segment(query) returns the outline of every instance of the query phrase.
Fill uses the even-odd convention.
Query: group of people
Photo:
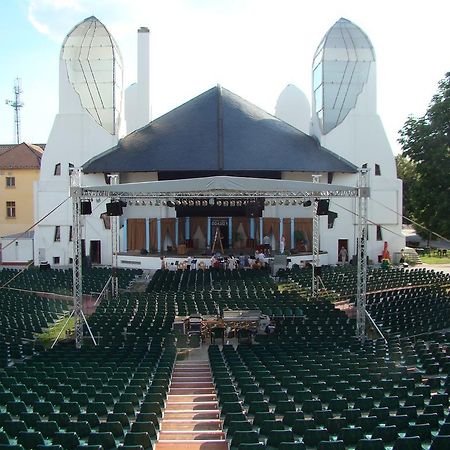
[[[239,269],[249,268],[254,269],[259,269],[267,267],[268,261],[264,253],[256,251],[254,256],[246,254],[240,254],[238,258],[233,255],[230,255],[226,257],[222,257],[220,254],[216,254],[211,257],[211,261],[210,266],[217,269],[221,268],[230,270]]]
[[[233,255],[223,256],[219,253],[212,255],[210,259],[210,268],[231,270],[240,269],[262,269],[268,267],[268,260],[264,252],[260,252],[256,251],[254,255],[244,254],[240,254],[238,257]],[[160,258],[161,264],[160,268],[164,270],[176,271],[177,270],[191,270],[191,268],[197,269],[196,260],[193,260],[191,256],[188,256],[186,260],[179,262],[173,262],[169,263],[163,254]],[[204,269],[208,266],[203,262],[199,262],[198,268]]]

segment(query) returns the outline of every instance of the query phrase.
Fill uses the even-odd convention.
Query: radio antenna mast
[[[14,84],[14,100],[6,100],[6,104],[10,106],[14,109],[14,127],[16,138],[16,143],[19,144],[20,142],[20,133],[21,129],[20,116],[20,109],[25,105],[21,100],[20,96],[23,92],[21,86],[21,79],[17,77]]]

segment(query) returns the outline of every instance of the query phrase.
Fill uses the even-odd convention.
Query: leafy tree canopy
[[[411,215],[417,221],[433,231],[447,238],[450,237],[450,105],[450,71],[439,83],[437,92],[434,96],[424,116],[418,118],[409,117],[400,131],[400,141],[403,151],[403,157],[407,157],[413,164],[416,173],[414,181],[410,187],[410,197],[408,208],[412,207]]]

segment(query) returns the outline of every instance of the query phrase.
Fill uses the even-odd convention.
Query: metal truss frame
[[[117,272],[118,266],[119,240],[119,228],[120,230],[119,217],[117,216],[110,216],[111,230],[112,259],[111,291],[112,298],[117,299],[119,293]],[[119,174],[113,174],[109,176],[111,185],[115,185],[119,184]],[[115,197],[111,197],[111,200],[115,200]]]
[[[71,185],[70,190],[72,201],[72,228],[73,250],[73,310],[67,320],[54,342],[52,348],[56,343],[69,320],[73,315],[75,318],[75,344],[77,349],[82,348],[83,334],[83,326],[85,323],[95,346],[97,345],[83,312],[82,307],[83,294],[82,291],[82,235],[81,212],[82,185],[81,181],[82,169],[73,169],[70,178]]]
[[[359,193],[358,198],[358,216],[357,239],[357,274],[356,319],[357,323],[356,328],[356,333],[359,340],[364,343],[366,336],[366,304],[367,282],[367,245],[368,223],[367,217],[368,211],[368,199],[369,195],[368,180],[369,171],[365,168],[359,169],[358,186]]]
[[[156,192],[129,192],[122,190],[109,190],[98,187],[84,187],[80,185],[72,186],[71,191],[74,202],[73,212],[74,272],[74,302],[75,316],[82,318],[81,303],[82,288],[81,281],[81,232],[79,223],[81,210],[80,203],[81,197],[89,199],[108,197],[112,200],[133,201],[144,201],[147,206],[162,206],[165,202],[186,199],[209,199],[213,197],[240,199],[250,199],[254,198],[300,200],[299,205],[304,201],[311,200],[313,207],[313,276],[312,285],[313,297],[317,292],[315,269],[319,264],[319,218],[317,214],[317,200],[333,198],[358,198],[358,237],[358,255],[357,262],[358,266],[357,285],[357,337],[361,340],[365,340],[365,309],[367,266],[367,251],[366,246],[367,224],[367,205],[371,190],[367,186],[367,172],[363,168],[360,172],[358,187],[333,188],[305,190],[292,192],[255,190],[235,191],[216,189],[206,191]],[[114,297],[118,295],[117,273],[119,244],[119,217],[112,217],[111,224],[112,252],[112,293]],[[118,175],[112,175],[111,184],[118,184]],[[319,183],[319,176],[313,176],[314,182]],[[76,345],[81,347],[81,337]],[[82,337],[82,322],[80,326]]]
[[[319,255],[320,251],[320,242],[319,217],[317,213],[318,211],[318,202],[316,201],[317,197],[313,197],[309,200],[311,200],[313,208],[313,235],[312,258],[312,271],[311,290],[311,294],[314,299],[317,295],[318,291],[318,284],[316,278],[316,269],[320,264],[320,259]],[[321,175],[312,175],[313,183],[319,183]]]

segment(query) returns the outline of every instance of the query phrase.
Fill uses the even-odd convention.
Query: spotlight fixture
[[[167,201],[165,200],[162,201],[162,206],[167,206]]]
[[[292,205],[296,205],[297,203],[296,199],[293,199],[292,201]]]
[[[221,200],[217,200],[216,204],[218,205],[216,206],[222,206],[222,201]]]
[[[153,204],[153,203],[150,199],[148,202],[149,207],[150,206],[154,205]]]
[[[290,202],[287,198],[284,203],[286,205],[284,206],[289,206],[290,204]]]
[[[283,205],[284,203],[284,201],[283,200],[279,200],[279,205]]]
[[[195,200],[195,206],[201,206],[201,201],[199,200]]]
[[[167,206],[170,207],[175,207],[175,203],[173,201],[169,200],[168,202],[167,200]]]
[[[202,202],[202,206],[205,207],[209,206],[208,205],[208,201],[207,200],[203,200]]]
[[[176,206],[179,206],[181,204],[180,200],[176,200],[175,203]]]
[[[303,202],[303,206],[306,207],[310,207],[312,203],[311,200],[307,200]]]
[[[193,200],[189,200],[188,202],[189,206],[192,206],[190,207],[194,206],[194,201]]]
[[[236,201],[236,205],[237,207],[241,207],[242,206],[242,202],[243,201],[240,200]]]
[[[276,200],[272,200],[271,204],[272,206],[276,206]]]
[[[210,198],[209,201],[209,205],[212,206],[215,204],[215,200],[214,198]]]
[[[224,207],[228,207],[229,206],[229,202],[228,201],[224,201],[223,204]]]

